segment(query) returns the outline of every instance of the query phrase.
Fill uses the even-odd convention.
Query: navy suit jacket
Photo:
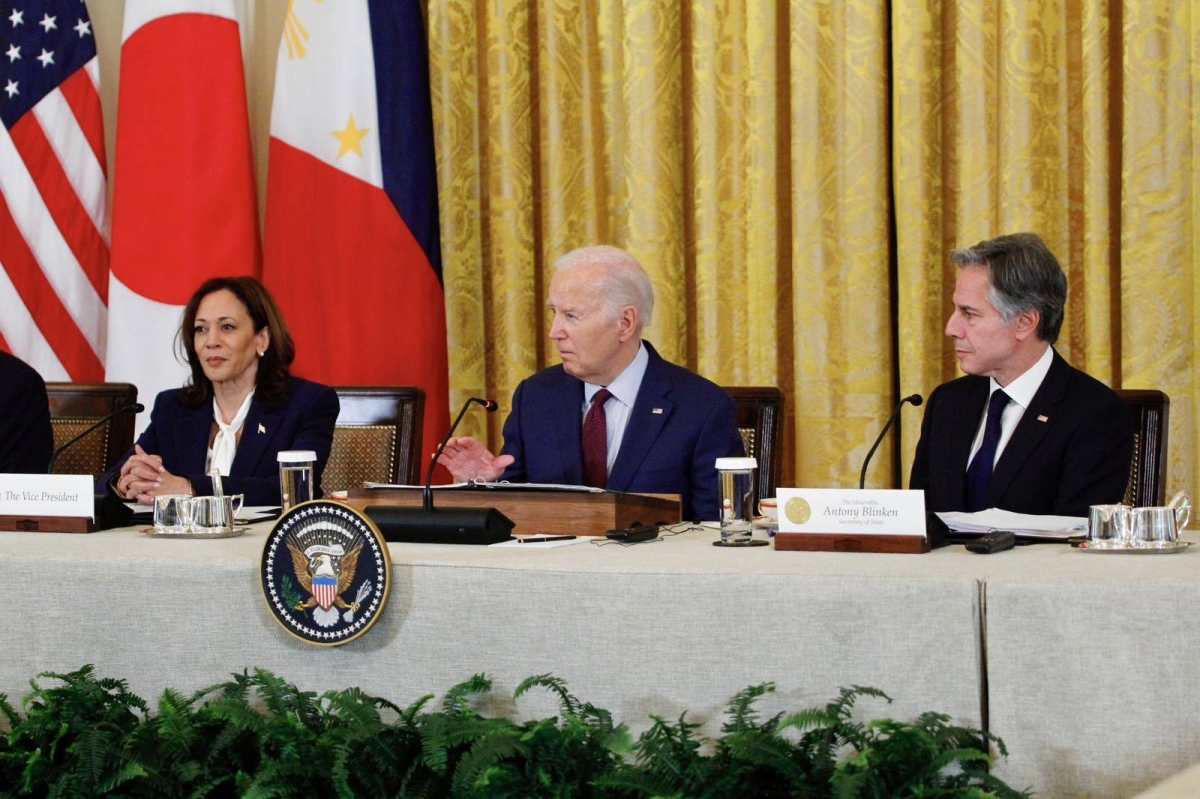
[[[995,465],[984,499],[984,508],[995,507],[1019,513],[1086,516],[1090,505],[1116,503],[1123,498],[1129,480],[1133,441],[1132,418],[1127,405],[1107,386],[1072,367],[1055,351],[1052,365]],[[989,378],[968,375],[940,386],[929,397],[910,478],[911,489],[925,489],[927,511],[966,511],[965,495],[967,459],[989,399]]]
[[[606,487],[611,491],[635,493],[673,493],[681,495],[683,519],[719,519],[718,485],[715,458],[744,454],[732,398],[719,386],[661,358],[648,342],[643,341],[650,358]],[[504,427],[503,453],[516,458],[501,478],[508,481],[582,485],[584,481],[582,442],[584,384],[557,365],[524,380],[514,392],[512,408]]]
[[[45,474],[53,451],[53,435],[49,413],[48,397],[44,381],[38,372],[21,360],[0,350],[0,472],[11,473]]]
[[[314,450],[317,458],[314,468],[314,497],[320,497],[320,479],[330,452],[339,406],[336,392],[326,386],[296,378],[290,378],[288,397],[283,405],[273,410],[266,409],[254,396],[244,425],[229,475],[221,480],[226,495],[244,494],[245,505],[279,505],[281,501],[277,454],[286,450]],[[188,478],[197,496],[212,494],[212,480],[204,471],[213,419],[211,399],[196,408],[185,407],[179,400],[181,389],[170,389],[157,395],[149,425],[136,442],[148,453],[161,456],[165,467],[170,473]],[[98,483],[99,491],[113,491],[113,483],[125,461],[135,452],[131,449]]]

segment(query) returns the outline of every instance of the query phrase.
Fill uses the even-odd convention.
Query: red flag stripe
[[[106,158],[102,117],[101,101],[95,81],[89,69],[80,69],[61,84],[59,88],[79,123],[80,127],[87,140],[102,171],[106,171]],[[89,66],[96,64],[94,59]]]
[[[107,299],[108,246],[96,228],[34,114],[27,114],[11,130],[13,142],[22,159],[29,169],[29,173],[51,216],[79,265],[102,300]]]
[[[48,381],[69,381],[70,375],[38,328],[36,323],[10,279],[4,265],[0,261],[0,330],[4,335],[9,351],[26,361],[38,371]]]
[[[49,93],[34,107],[33,111],[53,151],[61,163],[71,184],[96,228],[104,233],[107,224],[105,204],[107,187],[106,173],[95,157],[87,136],[62,92],[56,90]]]
[[[99,382],[103,380],[104,371],[101,362],[50,284],[16,224],[4,195],[0,193],[0,261],[24,304],[36,321],[38,328],[74,381],[87,382]]]

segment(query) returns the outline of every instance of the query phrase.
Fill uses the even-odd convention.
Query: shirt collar
[[[601,388],[607,388],[612,395],[628,407],[632,407],[636,399],[640,386],[648,365],[649,357],[646,347],[639,340],[639,349],[631,363],[607,386],[585,383],[585,402],[590,403],[594,395]]]
[[[989,378],[989,396],[1001,387],[1009,399],[1019,405],[1024,409],[1028,408],[1050,368],[1053,361],[1054,352],[1053,347],[1047,346],[1045,351],[1038,361],[1021,375],[1004,387],[999,386],[994,378]]]

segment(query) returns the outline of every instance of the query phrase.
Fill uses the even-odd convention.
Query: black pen
[[[527,543],[536,543],[575,540],[577,536],[571,535],[564,535],[560,536],[547,536],[518,538],[518,543],[522,544]]]

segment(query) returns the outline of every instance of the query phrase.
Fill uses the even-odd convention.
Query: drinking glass
[[[724,544],[748,544],[752,538],[754,513],[757,505],[755,497],[756,492],[754,475],[758,464],[754,458],[718,458],[715,463],[718,473],[721,508],[720,526],[721,540]]]
[[[280,478],[282,511],[286,513],[290,508],[314,498],[313,474],[316,457],[315,451],[281,451],[278,455]]]

